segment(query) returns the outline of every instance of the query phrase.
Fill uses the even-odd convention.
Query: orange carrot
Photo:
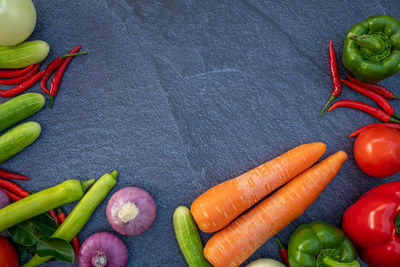
[[[191,212],[199,228],[204,232],[214,232],[219,230],[226,226],[238,216],[274,190],[284,184],[310,167],[326,152],[326,144],[318,142],[301,145],[272,160],[261,165],[235,178],[226,181],[210,189],[198,197],[191,205]]]
[[[204,249],[204,255],[211,264],[216,267],[229,267],[238,266],[248,258],[265,242],[301,215],[312,203],[325,188],[338,172],[342,164],[347,159],[347,155],[344,151],[339,151],[301,174],[284,186],[271,196],[263,201],[248,212],[238,218],[225,228],[218,232],[209,240]]]

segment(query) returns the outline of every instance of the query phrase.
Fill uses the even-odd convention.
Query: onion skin
[[[11,203],[9,198],[6,193],[2,190],[0,188],[0,209],[10,204]]]
[[[116,192],[110,199],[107,205],[106,213],[108,221],[113,229],[122,235],[135,236],[143,233],[149,229],[153,224],[157,214],[157,209],[156,204],[152,196],[145,190],[135,187],[126,187]],[[135,209],[130,209],[131,213],[124,213],[125,217],[121,219],[121,210],[125,207],[131,208],[132,204],[132,202]]]
[[[81,246],[78,257],[78,267],[92,267],[97,266],[93,264],[93,262],[99,254],[104,255],[107,260],[106,266],[119,267],[126,267],[128,260],[128,252],[126,247],[123,241],[117,236],[111,233],[105,232],[99,232],[88,237]]]

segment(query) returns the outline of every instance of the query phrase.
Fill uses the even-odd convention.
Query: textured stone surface
[[[286,243],[291,232],[300,224],[319,219],[340,226],[343,212],[362,194],[376,185],[391,181],[399,180],[398,176],[382,180],[369,178],[356,167],[352,150],[354,140],[347,137],[350,132],[377,120],[363,113],[349,109],[338,109],[319,118],[318,113],[330,94],[332,86],[329,70],[328,43],[332,38],[339,58],[342,52],[342,40],[347,30],[354,24],[374,14],[390,14],[400,18],[400,3],[396,1],[285,1],[176,1],[90,0],[86,1],[34,0],[38,13],[38,25],[31,39],[43,39],[51,45],[51,51],[46,63],[80,43],[90,54],[74,59],[65,76],[53,109],[45,108],[29,119],[42,124],[42,136],[23,152],[4,163],[2,167],[18,171],[33,178],[23,185],[34,192],[56,184],[68,178],[86,179],[99,176],[116,168],[120,173],[118,184],[112,192],[126,186],[137,186],[148,190],[154,197],[158,205],[158,215],[154,225],[149,231],[137,237],[123,237],[130,253],[129,266],[186,266],[175,239],[172,224],[172,213],[179,204],[189,206],[195,197],[213,185],[240,174],[302,143],[320,141],[327,143],[327,155],[343,149],[350,156],[338,175],[317,200],[303,215],[279,233],[278,237]],[[96,211],[79,236],[82,241],[95,232],[112,230],[105,219],[105,207],[110,194]],[[280,258],[276,242],[271,238],[249,260],[263,257]],[[396,75],[381,83],[400,94],[400,76]],[[341,99],[353,99],[373,103],[345,87]],[[46,266],[69,266],[50,261]],[[345,70],[339,61],[339,70],[343,75]],[[395,109],[400,110],[400,103],[394,102]],[[40,92],[38,84],[32,91]],[[204,242],[210,236],[202,234]],[[73,208],[72,204],[67,206],[68,212]]]

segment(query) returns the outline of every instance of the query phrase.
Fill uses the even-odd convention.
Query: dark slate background
[[[365,192],[375,186],[387,182],[399,180],[398,176],[385,179],[373,179],[362,173],[355,163],[352,151],[354,140],[347,137],[353,130],[377,120],[364,113],[349,109],[338,109],[319,118],[318,113],[330,94],[332,86],[329,68],[328,43],[332,39],[339,58],[342,53],[343,39],[346,32],[352,25],[376,14],[389,14],[400,18],[400,2],[394,1],[299,1],[144,1],[122,0],[52,1],[34,0],[38,14],[38,24],[31,39],[46,40],[52,48],[45,64],[79,44],[90,54],[74,59],[65,76],[53,109],[45,108],[29,119],[42,124],[42,134],[35,143],[0,166],[32,177],[32,181],[22,184],[31,191],[41,190],[70,178],[88,179],[116,169],[120,172],[119,182],[112,192],[127,186],[137,186],[148,190],[154,197],[158,206],[158,216],[152,228],[138,237],[122,237],[129,249],[129,266],[186,266],[176,242],[172,225],[172,213],[179,204],[189,206],[196,197],[210,187],[246,171],[302,143],[321,141],[327,144],[327,155],[343,149],[350,157],[337,176],[312,206],[299,218],[279,233],[278,237],[286,244],[290,234],[298,225],[319,219],[340,226],[343,212]],[[105,206],[111,194],[98,208],[79,236],[82,241],[95,232],[111,230],[105,216]],[[276,242],[271,238],[249,260],[265,257],[280,259]],[[381,83],[400,94],[400,76],[396,75]],[[345,87],[341,98],[373,102]],[[53,261],[45,266],[69,266]],[[345,71],[340,59],[339,70],[343,75]],[[400,110],[400,102],[394,102],[395,109]],[[29,91],[41,92],[38,85]],[[72,204],[67,206],[68,212],[73,208]],[[209,235],[202,235],[205,242]]]

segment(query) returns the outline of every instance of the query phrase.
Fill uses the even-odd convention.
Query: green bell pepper
[[[344,234],[342,230],[334,226],[321,221],[316,221],[309,224],[300,225],[291,235],[288,246],[288,252],[289,262],[291,267],[359,267],[360,265],[355,259],[356,255],[354,247],[349,238]]]
[[[400,22],[392,16],[386,15],[379,15],[370,17],[364,21],[353,26],[348,32],[344,40],[343,57],[344,66],[351,72],[352,72],[359,81],[367,83],[374,83],[384,79],[393,75],[400,70]]]

